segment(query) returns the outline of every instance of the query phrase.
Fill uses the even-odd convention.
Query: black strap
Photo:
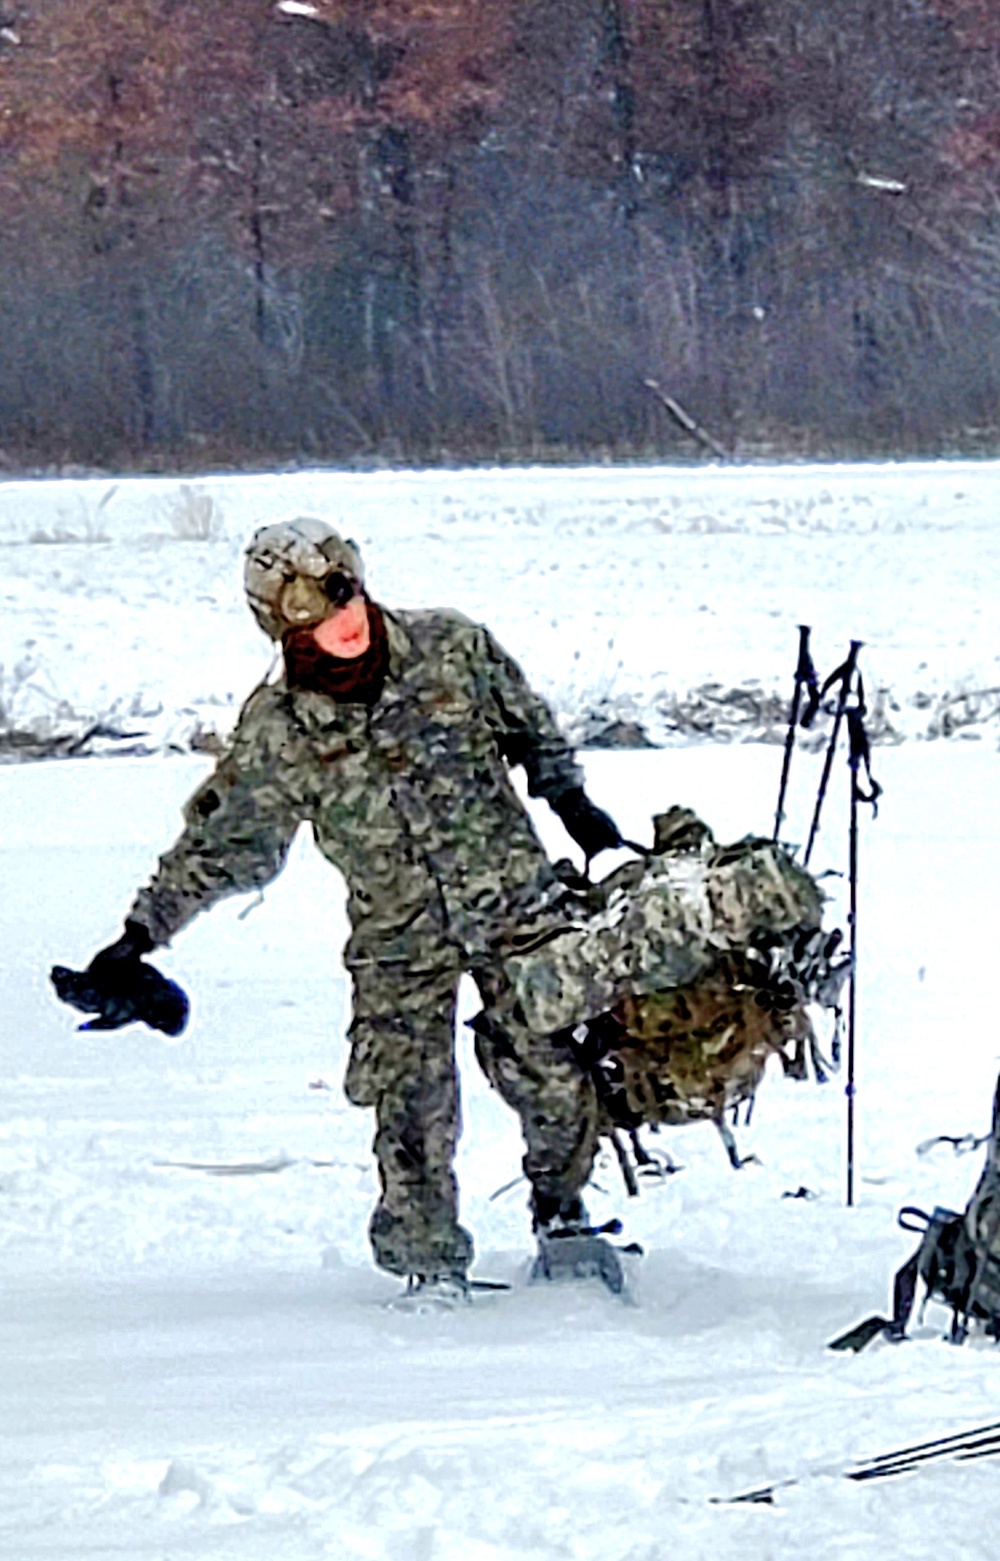
[[[827,1348],[834,1351],[859,1353],[880,1335],[890,1342],[901,1342],[906,1336],[906,1327],[912,1312],[919,1273],[919,1260],[922,1244],[896,1273],[893,1288],[893,1314],[891,1318],[875,1315],[871,1316],[828,1343]]]
[[[922,1157],[928,1155],[938,1144],[950,1144],[956,1157],[978,1150],[991,1139],[991,1133],[977,1136],[970,1132],[960,1136],[948,1135],[938,1135],[922,1141],[916,1148],[916,1154]]]
[[[934,1218],[912,1205],[899,1210],[897,1220],[901,1228],[910,1231],[922,1230],[922,1238],[920,1244],[908,1260],[900,1267],[894,1278],[892,1299],[892,1316],[888,1318],[878,1315],[869,1317],[829,1343],[827,1348],[840,1352],[850,1351],[858,1354],[879,1335],[891,1342],[900,1342],[906,1338],[906,1330],[914,1305],[921,1260],[925,1253],[928,1233],[935,1224]],[[923,1222],[919,1227],[909,1222],[913,1216]]]
[[[819,687],[818,675],[809,650],[808,639],[809,630],[807,628],[804,635],[800,640],[800,651],[798,664],[796,670],[796,682],[807,690],[807,700],[799,722],[802,729],[809,729],[818,711],[822,696]]]
[[[865,725],[867,710],[862,676],[858,672],[856,684],[856,703],[848,707],[845,713],[847,718],[849,739],[849,762],[858,800],[870,804],[873,809],[873,817],[877,817],[877,803],[883,789],[873,776],[871,769],[870,741]],[[869,790],[863,790],[856,777],[863,767]]]
[[[897,1222],[900,1228],[908,1232],[923,1234],[932,1222],[932,1217],[922,1210],[914,1206],[905,1206],[898,1211]],[[911,1216],[915,1216],[921,1223],[917,1224],[912,1223]]]
[[[812,675],[808,681],[809,697],[800,722],[803,729],[808,729],[818,713],[822,700],[831,689],[839,683],[843,686],[853,673],[856,662],[856,651],[854,651],[825,679],[822,685],[818,686],[818,677],[810,660]]]
[[[913,1309],[919,1272],[920,1247],[896,1273],[893,1288],[893,1318],[884,1331],[887,1338],[902,1340]]]
[[[885,1334],[886,1329],[892,1327],[892,1320],[878,1315],[870,1317],[828,1343],[827,1348],[834,1351],[860,1353],[878,1334]]]

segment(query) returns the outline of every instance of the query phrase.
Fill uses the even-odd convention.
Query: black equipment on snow
[[[903,1229],[923,1232],[918,1248],[894,1277],[892,1317],[872,1316],[829,1343],[829,1349],[858,1352],[879,1335],[894,1342],[904,1339],[915,1301],[918,1279],[925,1285],[924,1307],[932,1299],[951,1307],[952,1317],[949,1338],[958,1345],[966,1340],[972,1322],[981,1322],[987,1334],[1000,1342],[1000,1078],[994,1096],[992,1127],[986,1165],[964,1213],[937,1207],[931,1215],[909,1206],[899,1211],[898,1222]]]
[[[801,1485],[809,1478],[836,1473],[853,1482],[863,1483],[914,1471],[929,1463],[953,1459],[962,1462],[1000,1455],[1000,1422],[992,1422],[981,1426],[895,1449],[849,1466],[820,1466],[799,1476],[790,1476],[727,1498],[715,1497],[709,1499],[712,1505],[775,1505],[775,1493],[779,1490]]]
[[[140,923],[127,920],[122,938],[95,956],[86,970],[79,973],[61,965],[52,966],[51,979],[60,1000],[82,1012],[96,1016],[78,1027],[83,1031],[116,1029],[137,1021],[172,1037],[180,1034],[186,1026],[190,1007],[188,998],[180,987],[142,959],[154,946],[147,929]]]

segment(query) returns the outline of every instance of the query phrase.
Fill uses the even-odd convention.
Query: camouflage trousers
[[[351,1053],[344,1087],[355,1105],[375,1108],[377,1127],[373,1145],[382,1189],[368,1232],[377,1264],[392,1273],[433,1276],[466,1272],[473,1258],[472,1238],[458,1220],[458,1191],[452,1163],[462,1122],[455,1052],[456,993],[464,966],[458,949],[421,950],[411,961],[354,965],[354,1015],[349,1034]],[[589,1179],[597,1144],[597,1102],[592,1080],[559,1042],[487,1016],[494,987],[489,971],[472,971],[487,1006],[476,1032],[476,1055],[490,1083],[519,1115],[526,1149],[523,1167],[536,1199],[546,1207],[567,1204]]]

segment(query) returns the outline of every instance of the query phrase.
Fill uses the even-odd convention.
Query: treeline
[[[927,454],[1000,448],[1000,115],[995,104],[1000,15],[986,0],[534,0],[73,0],[0,0],[0,458],[9,467],[74,463],[153,467],[286,461],[415,461],[675,455],[699,448],[670,407],[680,407],[723,448],[741,455]]]

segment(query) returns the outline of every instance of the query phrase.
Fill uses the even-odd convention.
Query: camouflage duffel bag
[[[595,1024],[587,1026],[582,1051],[597,1081],[607,1131],[710,1120],[720,1126],[726,1113],[753,1099],[769,1059],[776,1056],[787,1075],[805,1079],[811,1057],[818,1076],[823,1077],[823,1066],[805,999],[783,997],[767,985],[766,974],[752,959],[727,954],[705,976],[684,987],[640,997],[627,996]]]
[[[769,1057],[777,1055],[788,1072],[805,1077],[808,1055],[819,1058],[807,1006],[813,1003],[836,1009],[849,962],[837,952],[842,935],[822,929],[823,897],[814,879],[779,845],[753,836],[724,847],[689,809],[674,808],[654,820],[655,844],[646,860],[626,864],[597,885],[581,887],[581,910],[566,927],[545,934],[534,947],[519,950],[504,961],[523,1017],[533,1031],[565,1033],[584,1065],[595,1074],[608,1124],[618,1127],[712,1119],[753,1096]]]
[[[701,990],[696,1026],[706,1021],[719,1043],[731,994],[744,993],[736,1006],[747,1024],[749,1003],[771,1013],[790,1012],[811,1000],[834,1008],[847,963],[835,957],[841,935],[822,930],[823,893],[783,846],[750,835],[730,846],[719,846],[709,828],[689,809],[673,808],[654,819],[655,844],[643,862],[628,862],[598,884],[580,886],[579,910],[558,927],[549,927],[533,941],[529,931],[503,961],[524,1022],[537,1033],[552,1033],[614,1012],[645,1041],[688,1024],[677,990]]]

